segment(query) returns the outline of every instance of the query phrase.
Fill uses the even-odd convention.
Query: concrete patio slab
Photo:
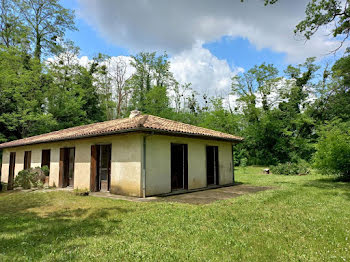
[[[198,205],[209,204],[216,201],[225,199],[229,199],[241,196],[245,194],[250,194],[271,189],[273,187],[262,187],[246,185],[240,184],[242,185],[237,185],[197,191],[171,195],[162,196],[158,196],[143,198],[130,197],[111,194],[107,192],[94,192],[89,194],[97,197],[104,197],[108,198],[124,200],[142,202],[172,202],[193,204]]]

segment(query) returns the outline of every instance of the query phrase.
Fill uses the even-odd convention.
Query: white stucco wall
[[[151,135],[146,137],[146,195],[148,196],[171,192],[171,143],[188,144],[188,189],[193,189],[202,188],[207,186],[206,167],[206,146],[218,146],[219,152],[219,179],[220,185],[229,184],[233,182],[232,149],[232,143],[219,141],[193,138],[179,137],[159,135]]]
[[[135,196],[142,196],[141,187],[141,154],[142,150],[141,145],[141,134],[126,134],[124,135],[106,136],[86,139],[72,140],[61,142],[49,143],[9,148],[3,149],[3,157],[1,181],[7,183],[9,170],[9,158],[10,152],[16,152],[15,171],[16,176],[19,171],[23,170],[24,164],[24,151],[32,151],[31,162],[31,167],[41,167],[41,162],[42,150],[51,149],[50,162],[50,171],[49,186],[58,186],[59,182],[59,168],[60,148],[71,147],[75,147],[74,186],[75,189],[90,189],[91,159],[91,146],[98,144],[112,144],[111,185],[111,192],[121,194]]]
[[[142,147],[142,136],[138,134],[132,135],[116,136],[112,143],[112,149],[111,180],[110,191],[111,193],[134,196],[142,197],[141,182],[141,169]]]
[[[7,183],[8,179],[9,169],[9,164],[10,152],[6,149],[3,150],[2,159],[2,163],[1,178],[1,182]]]

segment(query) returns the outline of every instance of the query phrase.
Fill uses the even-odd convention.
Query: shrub
[[[320,132],[320,137],[316,146],[316,152],[314,156],[314,165],[320,172],[324,174],[328,174],[337,175],[346,180],[350,180],[350,122],[340,123],[338,120],[329,124],[323,128]]]
[[[74,191],[73,191],[75,195],[80,196],[88,196],[90,192],[89,190],[85,189],[74,189]]]
[[[29,169],[23,170],[18,173],[18,174],[15,178],[14,183],[15,187],[21,187],[24,189],[29,189],[33,187],[43,187],[43,180],[45,180],[45,175],[43,171],[39,168],[31,168]]]
[[[276,166],[271,166],[270,169],[273,174],[284,175],[305,175],[309,173],[310,171],[309,167],[306,161],[303,161],[298,163],[294,163],[288,162],[283,164],[279,164]]]
[[[49,171],[50,171],[47,165],[46,165],[42,167],[41,166],[41,171],[46,175],[44,176],[49,176]]]
[[[1,182],[0,183],[0,192],[3,192],[7,190],[7,183]]]

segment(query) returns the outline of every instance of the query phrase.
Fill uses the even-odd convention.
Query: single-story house
[[[168,193],[179,190],[189,190],[209,187],[213,185],[226,185],[234,182],[233,146],[244,139],[240,137],[150,115],[144,115],[137,111],[133,111],[129,118],[119,119],[70,128],[0,144],[2,151],[2,172],[1,181],[5,183],[11,188],[15,177],[19,171],[32,167],[48,166],[50,170],[49,177],[49,185],[59,187],[70,187],[93,191],[108,191],[117,194],[142,197]]]

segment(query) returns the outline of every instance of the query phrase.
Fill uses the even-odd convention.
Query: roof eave
[[[105,136],[119,134],[135,132],[153,132],[158,134],[169,135],[173,135],[193,137],[206,139],[211,140],[227,141],[229,142],[238,143],[243,142],[244,139],[226,138],[197,134],[190,133],[184,132],[180,132],[164,130],[142,127],[135,127],[133,128],[101,133],[99,134],[84,135],[68,137],[69,138],[54,139],[47,141],[31,142],[14,145],[2,146],[0,143],[0,149],[13,148],[23,146],[58,142],[70,140],[74,140],[88,138]]]

